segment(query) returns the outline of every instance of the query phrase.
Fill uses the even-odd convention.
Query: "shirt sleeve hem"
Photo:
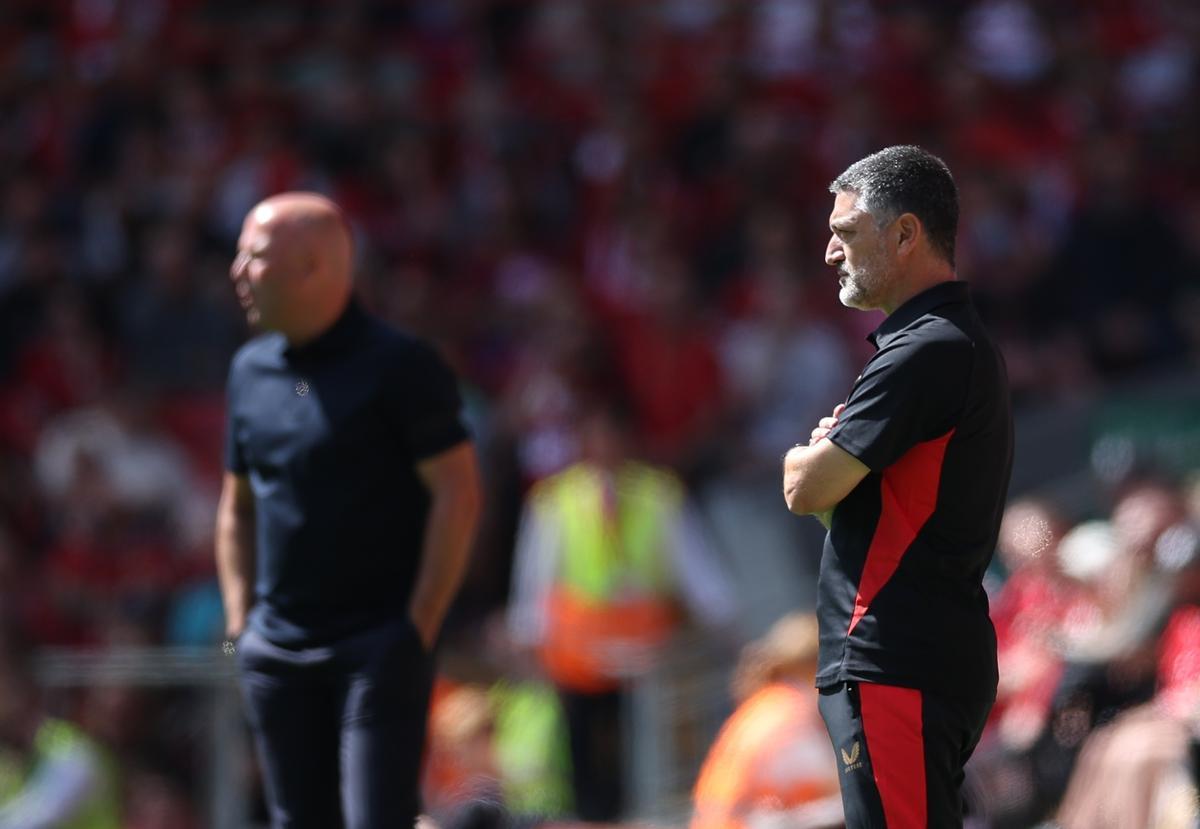
[[[469,434],[463,428],[458,428],[423,442],[421,446],[413,450],[413,458],[417,461],[424,461],[451,449],[462,443],[467,442],[470,438]]]
[[[857,459],[870,469],[876,472],[875,465],[869,457],[870,453],[867,448],[850,439],[843,434],[835,432],[828,435],[827,437],[831,442]]]

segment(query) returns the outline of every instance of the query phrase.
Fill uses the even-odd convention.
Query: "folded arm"
[[[811,445],[794,447],[784,456],[783,473],[783,494],[789,510],[798,515],[814,514],[819,517],[828,513],[849,494],[870,471],[866,465],[828,439],[820,439]],[[829,523],[827,514],[822,523]]]

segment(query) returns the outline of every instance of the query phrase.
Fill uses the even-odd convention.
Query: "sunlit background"
[[[943,157],[956,175],[962,203],[958,266],[1007,359],[1017,411],[1017,457],[1010,509],[990,585],[1001,644],[1001,700],[968,782],[980,826],[1030,827],[1059,810],[1078,754],[1095,727],[1148,702],[1171,710],[1180,748],[1153,776],[1155,826],[1188,826],[1196,804],[1186,745],[1200,701],[1200,631],[1195,623],[1200,454],[1200,6],[1189,0],[664,0],[464,0],[305,2],[202,0],[4,0],[0,17],[0,608],[11,637],[28,645],[44,709],[83,730],[117,786],[126,828],[265,826],[261,796],[221,638],[223,625],[211,551],[228,358],[248,334],[226,275],[243,214],[263,196],[286,189],[321,190],[343,205],[357,233],[359,294],[374,312],[435,342],[459,373],[487,475],[488,509],[469,577],[446,629],[426,800],[439,821],[482,792],[519,812],[570,815],[571,793],[560,746],[516,782],[501,737],[516,730],[558,747],[563,726],[531,660],[513,656],[505,622],[519,513],[529,486],[577,460],[582,417],[613,402],[629,413],[638,457],[677,471],[739,612],[717,632],[687,632],[651,666],[631,667],[623,715],[627,817],[682,824],[699,763],[733,702],[727,684],[739,649],[788,611],[811,609],[821,528],[787,513],[778,492],[779,456],[849,392],[879,317],[842,308],[824,256],[830,180],[852,161],[887,144],[918,143]],[[22,672],[24,644],[0,658],[0,675]],[[21,786],[4,767],[0,803]]]

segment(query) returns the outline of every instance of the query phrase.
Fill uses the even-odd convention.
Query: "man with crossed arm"
[[[784,456],[783,491],[791,512],[817,515],[828,528],[818,583],[820,709],[834,745],[848,829],[918,829],[962,826],[962,771],[980,736],[997,690],[996,642],[981,579],[994,551],[1011,470],[1013,437],[1008,385],[1002,357],[983,327],[953,266],[958,210],[957,188],[945,163],[918,147],[897,145],[851,165],[829,188],[835,197],[825,262],[838,270],[841,303],[854,309],[882,309],[888,316],[870,337],[877,350],[857,379],[849,397],[814,429],[807,444],[794,447]]]

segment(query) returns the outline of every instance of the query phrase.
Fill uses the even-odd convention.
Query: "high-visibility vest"
[[[63,720],[48,718],[42,723],[35,736],[33,757],[31,763],[19,765],[7,759],[0,761],[0,806],[18,796],[40,764],[60,754],[76,751],[85,751],[95,758],[100,778],[97,785],[71,818],[60,825],[62,829],[121,829],[120,802],[114,765],[106,750],[96,743],[79,728]]]
[[[541,649],[542,664],[555,683],[579,692],[594,693],[614,689],[620,682],[620,671],[614,669],[614,657],[623,646],[641,648],[661,643],[674,628],[678,617],[674,597],[674,577],[665,534],[683,503],[683,487],[672,474],[635,462],[627,462],[615,473],[611,497],[601,472],[587,464],[578,464],[538,484],[533,494],[536,509],[551,510],[562,530],[556,581],[548,597],[547,630]]]
[[[825,731],[816,714],[815,690],[781,682],[768,684],[742,703],[722,728],[703,765],[694,790],[694,813],[689,829],[746,829],[748,815],[779,813],[828,797],[838,791],[838,773]]]
[[[573,806],[570,778],[571,764],[565,718],[558,697],[553,688],[543,683],[501,681],[488,692],[495,709],[495,731],[493,745],[506,807],[514,814],[553,817],[569,814]]]

